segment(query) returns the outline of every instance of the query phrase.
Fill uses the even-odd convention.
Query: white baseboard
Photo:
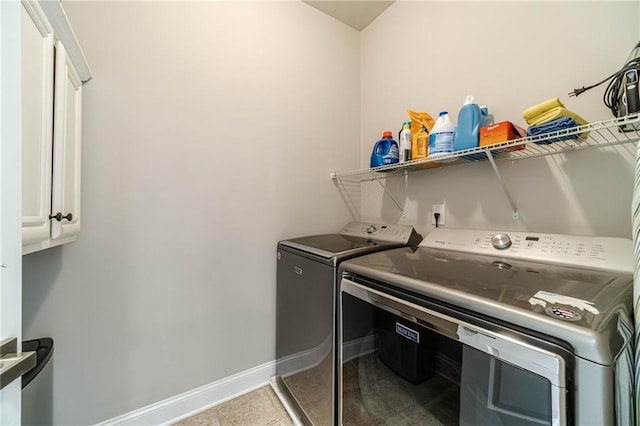
[[[358,357],[374,352],[376,349],[375,341],[377,337],[374,335],[367,335],[367,336],[350,341],[343,344],[342,349],[342,364],[346,363]]]
[[[283,357],[277,360],[276,369],[278,375],[286,377],[314,367],[318,365],[329,355],[333,349],[333,334],[330,334],[317,346],[310,349]]]
[[[169,425],[256,389],[269,384],[271,379],[276,375],[276,362],[272,361],[192,390],[97,424],[96,426],[126,426]],[[306,369],[319,363],[331,348],[331,341],[327,340],[317,347],[311,350],[292,355],[278,362],[278,368],[293,372]],[[344,362],[363,354],[371,352],[375,349],[374,336],[368,336],[345,344],[343,348]]]
[[[196,414],[207,409],[269,384],[269,380],[275,375],[275,360],[200,387],[109,420],[100,423],[95,426],[125,426],[158,425],[168,425]]]

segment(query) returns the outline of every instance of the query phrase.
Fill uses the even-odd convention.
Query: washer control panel
[[[407,244],[415,233],[414,228],[409,225],[392,225],[372,223],[354,222],[350,222],[339,232],[341,235],[345,235],[379,240]]]
[[[631,239],[605,237],[534,233],[515,231],[494,231],[436,228],[426,236],[420,244],[421,247],[438,248],[470,253],[494,255],[509,258],[601,270],[605,270],[628,273],[633,273],[633,254],[632,243]]]

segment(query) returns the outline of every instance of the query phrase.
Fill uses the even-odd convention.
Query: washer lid
[[[545,264],[497,257],[420,247],[416,249],[402,248],[367,255],[341,263],[341,270],[372,279],[389,286],[401,288],[437,301],[545,334],[570,343],[577,355],[604,365],[611,365],[621,348],[630,338],[623,329],[631,326],[632,275],[619,273]]]
[[[329,258],[349,254],[355,251],[365,253],[381,249],[383,247],[396,247],[401,245],[397,243],[381,241],[368,238],[364,238],[337,234],[324,234],[297,238],[281,241],[280,244],[289,247],[325,258]]]
[[[412,226],[395,224],[391,225],[366,222],[350,222],[341,229],[339,233],[308,236],[290,239],[282,241],[278,244],[328,259],[335,257],[346,258],[390,248],[408,245],[415,246],[420,242],[421,237]]]

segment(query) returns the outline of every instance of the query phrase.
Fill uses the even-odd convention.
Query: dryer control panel
[[[629,273],[633,273],[633,255],[632,240],[624,238],[620,238],[522,232],[518,231],[495,231],[436,228],[426,236],[420,244],[421,247],[437,248],[477,254],[486,254],[509,258],[601,270]]]
[[[418,240],[412,243],[417,246],[420,237],[419,237],[412,226],[408,225],[389,224],[384,224],[361,222],[349,222],[338,234],[365,238],[369,238],[377,240],[406,244],[410,245],[417,235]]]

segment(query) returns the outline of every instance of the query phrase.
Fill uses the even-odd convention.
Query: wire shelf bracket
[[[401,216],[402,218],[406,218],[406,214],[404,209],[399,203],[396,199],[381,181],[381,179],[377,178],[375,178],[375,180],[381,187],[387,195],[393,202],[401,212]],[[405,174],[407,173],[405,170]]]
[[[342,192],[347,193],[356,183],[359,188],[362,181],[374,181],[378,183],[384,192],[399,210],[401,214],[400,218],[406,218],[406,213],[403,207],[387,187],[383,181],[387,176],[382,174],[378,174],[371,169],[369,171],[369,177],[366,179],[358,179],[351,176],[339,176],[334,170],[330,170],[329,173],[330,178],[336,182],[337,186],[339,186]],[[404,171],[403,175],[407,175],[407,171]]]
[[[488,151],[487,154],[488,159],[492,167],[494,172],[500,183],[503,191],[510,204],[512,211],[512,220],[519,220],[519,214],[517,206],[514,201],[499,171],[491,151]]]

